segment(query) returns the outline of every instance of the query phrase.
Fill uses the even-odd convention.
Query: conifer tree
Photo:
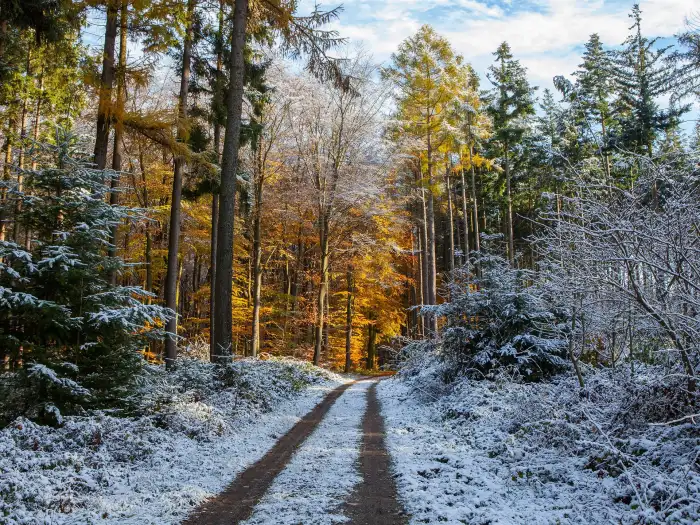
[[[494,86],[488,106],[488,112],[493,122],[493,140],[498,146],[505,176],[506,192],[506,223],[508,246],[508,258],[512,265],[514,261],[514,241],[512,179],[510,156],[512,148],[518,144],[526,130],[524,119],[534,113],[533,95],[536,88],[532,88],[528,82],[525,69],[518,61],[514,59],[508,44],[504,41],[494,54],[496,61],[489,69],[487,76]]]
[[[32,230],[34,238],[28,249],[14,242],[0,242],[0,346],[5,361],[20,373],[10,395],[17,398],[17,412],[53,422],[60,422],[60,412],[77,412],[82,407],[102,407],[120,403],[142,361],[140,353],[149,339],[163,337],[162,327],[172,312],[160,306],[146,304],[149,295],[139,287],[110,286],[109,273],[124,267],[124,262],[105,254],[104,247],[109,241],[111,228],[125,218],[136,219],[141,215],[130,208],[109,205],[110,186],[103,172],[89,167],[89,158],[81,152],[81,143],[70,133],[58,131],[52,144],[43,146],[43,155],[52,161],[29,174],[24,192],[15,194],[23,203],[18,219],[24,228]]]
[[[406,39],[392,57],[392,64],[383,70],[384,77],[391,81],[397,90],[398,116],[402,132],[418,139],[421,143],[420,157],[425,159],[425,179],[422,173],[419,178],[425,197],[425,237],[424,255],[428,273],[424,276],[426,297],[424,297],[425,304],[432,305],[437,304],[437,264],[436,257],[435,204],[437,152],[446,136],[443,132],[450,115],[451,104],[458,98],[460,91],[466,87],[468,72],[461,56],[455,54],[447,40],[436,33],[432,27],[425,25],[415,35]],[[437,329],[436,318],[430,317],[428,325],[434,334]]]
[[[689,106],[673,106],[667,110],[660,110],[657,99],[673,91],[679,79],[679,73],[675,66],[664,59],[669,56],[670,47],[657,48],[658,38],[647,38],[642,31],[642,11],[636,3],[630,15],[634,23],[630,28],[631,33],[623,44],[623,49],[613,53],[613,80],[619,97],[618,110],[622,113],[621,122],[620,145],[632,151],[652,157],[654,142],[659,134],[677,125],[678,118],[689,110]]]
[[[563,82],[559,76],[557,86],[568,97],[575,109],[575,114],[584,135],[588,135],[596,147],[600,156],[605,174],[606,184],[611,184],[610,148],[609,143],[610,130],[614,124],[611,105],[614,87],[612,77],[610,54],[605,51],[598,35],[593,33],[586,44],[582,62],[574,75],[577,81],[573,91],[562,88]]]

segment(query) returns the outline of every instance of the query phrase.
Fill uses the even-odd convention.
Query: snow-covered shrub
[[[44,426],[20,416],[0,431],[0,523],[11,525],[34,523],[175,523],[180,521],[199,503],[224,487],[246,465],[256,460],[330,389],[341,381],[338,376],[300,361],[244,359],[225,366],[188,359],[177,360],[174,372],[166,371],[164,365],[146,365],[137,379],[138,385],[128,403],[140,413],[125,417],[124,412],[94,411],[82,416],[65,416],[60,427]],[[220,376],[225,367],[225,375],[239,377],[235,383]]]
[[[700,253],[697,249],[700,234],[697,225],[700,220],[700,190],[696,163],[688,159],[675,159],[671,162],[643,157],[620,158],[620,162],[638,174],[632,186],[605,188],[605,192],[583,180],[573,180],[572,194],[561,198],[562,206],[542,214],[541,225],[534,247],[539,251],[540,264],[545,270],[552,289],[572,309],[576,309],[580,324],[586,323],[586,339],[580,339],[581,352],[590,363],[614,367],[625,361],[665,366],[669,378],[682,373],[687,379],[685,389],[690,392],[697,390],[697,376],[700,371],[700,307],[698,283],[700,279]]]
[[[393,390],[400,396],[396,401],[382,397],[382,403],[397,403],[410,415],[394,433],[390,427],[397,414],[387,411],[389,443],[406,433],[416,444],[401,447],[396,459],[403,476],[415,475],[406,482],[421,505],[443,511],[464,506],[454,517],[454,522],[470,517],[480,523],[513,511],[508,523],[558,523],[628,523],[651,524],[658,523],[695,524],[700,520],[700,428],[697,417],[683,416],[686,401],[677,395],[675,382],[682,385],[684,378],[664,378],[662,366],[637,365],[633,375],[629,363],[614,369],[589,370],[583,392],[574,373],[563,373],[543,382],[513,382],[503,374],[494,381],[480,381],[464,376],[446,384],[441,376],[445,364],[434,355],[422,360],[423,371],[399,374],[401,381],[391,380],[382,385],[384,397]],[[467,510],[472,501],[478,501],[477,510]],[[415,416],[423,413],[431,415],[428,421]],[[424,480],[422,472],[429,472],[430,479]],[[423,502],[423,490],[430,495]]]
[[[527,380],[537,380],[562,370],[566,365],[566,338],[562,337],[562,326],[566,326],[567,316],[565,311],[552,307],[544,293],[533,283],[535,276],[532,271],[514,268],[501,256],[485,253],[476,256],[470,264],[456,270],[449,285],[449,301],[429,309],[447,322],[438,345],[441,356],[450,363],[454,371],[492,377],[499,370],[506,369]]]
[[[111,172],[96,171],[80,160],[80,141],[69,133],[58,131],[54,145],[44,145],[44,156],[53,158],[53,164],[25,173],[25,185],[21,192],[10,187],[10,197],[4,201],[3,216],[13,216],[17,226],[14,230],[32,237],[29,247],[18,239],[0,241],[0,356],[12,372],[0,374],[0,424],[21,414],[54,424],[59,423],[63,413],[79,413],[81,409],[119,404],[142,365],[141,351],[151,338],[163,337],[162,328],[170,312],[160,306],[147,304],[148,295],[142,288],[112,285],[110,277],[125,268],[122,260],[108,255],[111,233],[123,220],[140,216],[136,210],[109,204]]]

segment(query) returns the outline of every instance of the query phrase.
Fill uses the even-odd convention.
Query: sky
[[[391,55],[405,38],[415,33],[422,24],[430,24],[451,42],[454,49],[473,65],[482,78],[482,87],[489,87],[484,75],[493,60],[492,54],[503,40],[508,41],[515,57],[526,67],[531,84],[552,89],[552,78],[557,75],[570,75],[578,67],[584,44],[592,33],[598,33],[605,46],[619,46],[627,36],[631,21],[628,16],[634,4],[634,0],[340,0],[336,3],[328,0],[318,0],[321,8],[326,10],[342,4],[343,12],[332,26],[353,45],[360,43],[379,63],[388,63]],[[696,0],[639,0],[646,36],[669,39],[685,27],[685,16],[700,12],[700,3]],[[298,14],[308,13],[313,9],[314,0],[300,0]]]

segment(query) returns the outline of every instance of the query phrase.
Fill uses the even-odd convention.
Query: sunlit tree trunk
[[[447,198],[448,214],[449,243],[448,266],[450,272],[454,271],[455,267],[455,237],[454,233],[455,229],[454,220],[451,183],[450,178],[450,169],[449,156],[446,155],[446,161],[445,178]]]
[[[237,0],[235,4],[233,18],[232,41],[230,59],[231,80],[227,96],[227,119],[222,161],[216,262],[214,343],[218,361],[226,361],[232,349],[232,289],[233,267],[233,238],[236,180],[244,88],[244,51],[247,19],[248,19],[248,0]]]
[[[351,350],[352,340],[354,307],[354,286],[352,270],[348,270],[346,277],[347,281],[346,319],[345,342],[345,364],[344,369],[345,373],[350,373],[352,366]]]
[[[128,0],[121,0],[119,27],[120,34],[119,57],[117,72],[117,89],[114,134],[112,168],[114,172],[110,184],[111,191],[110,196],[110,204],[116,206],[119,202],[117,190],[122,166],[123,115],[125,110],[126,88],[126,71],[128,16]],[[111,257],[116,257],[117,251],[117,225],[111,226],[108,252]],[[110,270],[109,279],[111,284],[116,286],[116,272]]]
[[[106,27],[103,54],[101,78],[98,99],[98,107],[94,160],[97,170],[102,170],[106,168],[111,115],[112,111],[112,92],[115,72],[114,67],[118,12],[118,0],[108,0],[107,7]]]
[[[181,265],[179,259],[179,246],[181,223],[182,180],[185,166],[185,158],[176,152],[174,162],[174,171],[171,202],[170,219],[170,228],[168,240],[168,262],[165,287],[165,298],[166,306],[177,313],[178,307],[178,269]],[[185,36],[183,48],[182,65],[178,106],[177,137],[179,143],[187,140],[187,110],[193,34],[194,14],[196,0],[188,0]],[[176,338],[178,322],[177,314],[167,322],[166,329],[172,335],[165,340],[165,362],[168,367],[173,367],[177,354],[177,342]]]

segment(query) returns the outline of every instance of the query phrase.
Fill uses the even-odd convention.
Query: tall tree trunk
[[[29,96],[27,92],[24,97],[22,104],[20,123],[20,137],[17,182],[17,191],[21,194],[23,190],[23,183],[26,153],[27,118],[28,114]],[[13,222],[13,233],[12,238],[15,243],[19,243],[19,223],[18,219],[21,212],[22,200],[18,198],[15,206]],[[28,79],[31,74],[31,46],[27,52],[26,67],[26,75]]]
[[[6,208],[6,204],[8,189],[11,180],[13,145],[13,137],[16,131],[16,114],[12,114],[13,110],[11,109],[11,114],[9,118],[5,139],[4,151],[3,174],[3,178],[4,185],[0,193],[0,241],[4,241],[6,237],[8,216]]]
[[[116,40],[118,11],[118,0],[108,0],[107,5],[106,30],[103,51],[102,69],[99,93],[96,135],[94,154],[94,162],[98,170],[104,170],[106,167],[111,115],[112,92],[114,77],[115,44]]]
[[[454,222],[452,196],[452,191],[450,177],[450,165],[449,156],[446,154],[446,169],[445,174],[446,190],[448,201],[448,227],[449,231],[448,266],[450,272],[453,272],[455,268],[455,237],[454,233],[455,229]]]
[[[178,298],[179,239],[180,235],[182,185],[182,181],[185,164],[185,158],[176,153],[174,161],[174,174],[171,200],[170,227],[168,242],[168,261],[165,288],[165,305],[177,314]],[[181,79],[178,106],[177,137],[178,142],[185,142],[187,135],[187,110],[193,34],[194,13],[196,0],[188,0],[185,36],[183,50]],[[177,315],[175,315],[166,323],[166,330],[173,335],[167,338],[165,344],[165,361],[167,367],[172,368],[177,356]]]
[[[144,257],[146,268],[145,288],[147,292],[152,293],[153,291],[153,268],[152,245],[152,238],[150,221],[147,221],[145,227],[145,250]],[[141,181],[143,185],[143,205],[145,208],[149,208],[150,204],[147,181],[145,162],[142,149],[139,145],[139,163],[141,175]],[[147,303],[151,304],[151,298],[149,298]]]
[[[421,266],[422,274],[422,290],[421,305],[427,305],[431,304],[430,299],[430,259],[428,251],[428,220],[427,201],[425,188],[421,189],[421,198],[423,221],[421,229],[422,245],[422,262]],[[427,336],[431,328],[429,316],[425,315],[420,315],[423,319],[423,335]]]
[[[262,173],[262,166],[258,165],[259,172],[255,186],[255,195],[253,223],[253,259],[252,263],[253,279],[253,293],[252,332],[252,356],[256,357],[260,349],[260,319],[262,276],[262,254],[261,231],[262,197],[263,186]]]
[[[37,143],[39,139],[41,124],[41,116],[42,102],[44,94],[44,70],[43,66],[39,77],[38,92],[36,106],[34,114],[33,131],[32,137],[34,143]],[[31,245],[31,232],[28,226],[25,232],[25,249],[30,251]],[[36,171],[38,164],[35,156],[33,156],[31,164],[31,170]]]
[[[508,241],[508,259],[512,266],[514,263],[514,237],[512,203],[511,182],[511,178],[508,153],[509,147],[507,140],[504,145],[504,168],[506,180],[507,211],[506,216],[506,225]]]
[[[424,236],[419,225],[417,238],[418,265],[417,272],[420,286],[418,287],[419,293],[419,303],[420,305],[424,304],[425,277],[426,266],[424,260],[425,260],[423,252],[423,238]],[[419,327],[419,333],[420,337],[425,337],[425,320],[423,315],[419,315],[417,320]]]
[[[476,188],[476,181],[475,168],[473,160],[474,153],[473,150],[473,145],[470,145],[471,182],[471,188],[473,207],[473,223],[474,245],[475,251],[480,251],[479,217],[477,193]]]
[[[467,194],[464,165],[462,160],[461,175],[461,200],[462,214],[464,223],[463,238],[464,250],[463,263],[466,264],[469,262],[470,245],[469,240],[469,221],[467,209],[468,209]]]
[[[347,289],[346,312],[346,317],[345,364],[344,369],[345,373],[349,373],[352,367],[351,349],[352,341],[354,306],[354,286],[352,269],[347,271]]]
[[[217,239],[219,204],[219,189],[215,187],[212,195],[211,218],[210,274],[210,342],[210,361],[213,362],[216,360],[214,328],[215,322],[215,294],[217,247]],[[215,95],[217,102],[221,102],[223,97],[223,52],[224,8],[224,0],[219,0],[218,27],[218,33],[217,37],[218,41],[216,71],[216,93]],[[221,164],[221,126],[218,119],[218,115],[215,115],[214,130],[214,146],[217,162],[220,167]]]
[[[217,266],[215,286],[215,346],[217,354],[223,354],[232,350],[232,288],[233,266],[233,234],[235,203],[236,173],[237,172],[244,85],[244,52],[246,29],[248,14],[248,0],[238,0],[235,4],[233,19],[232,41],[230,60],[231,80],[227,97],[227,117],[225,139],[222,159],[220,199],[216,262]],[[223,355],[219,360],[226,361]]]
[[[313,361],[315,365],[319,365],[323,343],[326,299],[328,287],[329,259],[329,241],[328,237],[329,233],[328,217],[324,214],[319,218],[320,250],[320,284],[317,296],[317,317],[314,335],[314,352]]]
[[[435,305],[437,294],[437,275],[436,252],[435,218],[434,199],[433,188],[435,183],[433,171],[432,146],[430,128],[430,119],[428,119],[427,152],[428,187],[427,196],[427,239],[426,250],[428,269],[428,284],[427,288],[428,294],[427,298],[429,305]],[[435,337],[437,333],[437,318],[433,315],[428,316],[428,328],[430,332],[430,337]]]
[[[122,152],[123,118],[126,95],[126,72],[128,17],[128,0],[121,0],[119,28],[120,33],[119,56],[117,71],[117,89],[112,166],[113,172],[110,184],[110,205],[115,206],[119,204],[118,193],[119,180],[122,167]],[[117,257],[117,225],[110,227],[110,235],[108,253],[110,257]],[[116,285],[116,272],[111,270],[108,277],[112,286]]]

